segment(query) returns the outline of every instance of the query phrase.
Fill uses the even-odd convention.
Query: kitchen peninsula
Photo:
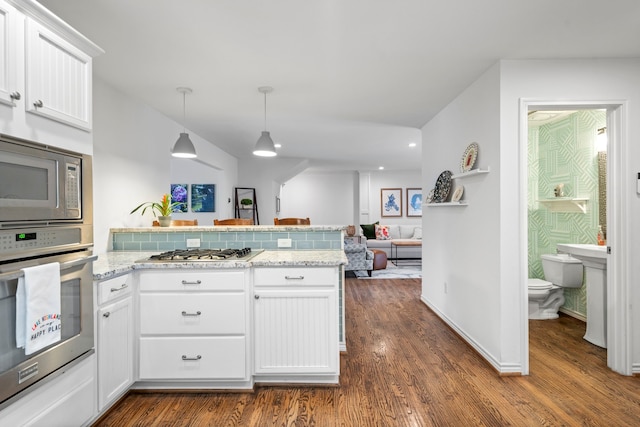
[[[344,348],[343,266],[348,261],[341,247],[344,226],[287,227],[251,226],[243,227],[193,227],[112,228],[113,251],[100,255],[94,266],[94,280],[97,303],[98,405],[102,413],[130,388],[159,389],[252,389],[255,383],[312,383],[337,384],[339,379],[339,351]],[[164,251],[187,248],[187,239],[191,247],[197,240],[201,248],[251,248],[258,254],[247,259],[209,260],[149,261],[149,256]],[[284,244],[291,247],[277,248],[279,239],[285,239]]]

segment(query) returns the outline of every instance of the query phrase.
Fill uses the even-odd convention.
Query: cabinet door
[[[128,297],[98,310],[98,399],[100,411],[122,394],[133,383],[133,359],[132,312],[132,298]]]
[[[337,348],[338,336],[336,294],[334,290],[299,290],[295,289],[279,290],[261,290],[255,290],[254,306],[255,320],[255,373],[260,374],[303,374],[338,373],[339,352]]]
[[[27,50],[26,59],[27,68],[26,89],[26,105],[27,111],[86,130],[91,130],[91,98],[92,76],[92,61],[91,57],[34,20],[27,18],[26,25],[27,41],[26,46]]]
[[[17,70],[19,63],[16,50],[18,46],[18,32],[16,26],[17,10],[5,2],[0,0],[0,103],[14,106],[14,99],[11,94],[18,94],[17,79]]]

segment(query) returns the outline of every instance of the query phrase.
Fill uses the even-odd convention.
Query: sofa
[[[411,241],[418,241],[422,242],[422,225],[374,224],[368,224],[366,225],[361,225],[363,235],[361,240],[367,247],[367,249],[375,249],[382,250],[386,253],[388,258],[391,259],[391,242],[404,240]],[[414,247],[401,247],[397,254],[399,259],[422,259],[422,246],[416,246]],[[376,225],[380,228],[386,227],[387,233],[381,232],[375,233]],[[393,254],[396,255],[395,249]],[[374,230],[372,234],[371,230]]]

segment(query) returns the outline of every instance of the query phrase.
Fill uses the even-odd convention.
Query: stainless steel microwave
[[[91,200],[92,189],[90,187],[92,168],[90,156],[11,137],[6,135],[0,135],[0,227],[15,225],[23,227],[30,224],[39,226],[43,223],[50,225],[60,224],[83,223],[86,218],[92,223]]]

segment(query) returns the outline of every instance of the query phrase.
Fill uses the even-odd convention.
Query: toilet
[[[528,295],[529,319],[545,320],[558,318],[558,309],[565,302],[564,293],[564,288],[580,288],[583,283],[583,270],[581,261],[566,254],[543,254],[541,257],[545,280],[532,278],[528,279]]]

